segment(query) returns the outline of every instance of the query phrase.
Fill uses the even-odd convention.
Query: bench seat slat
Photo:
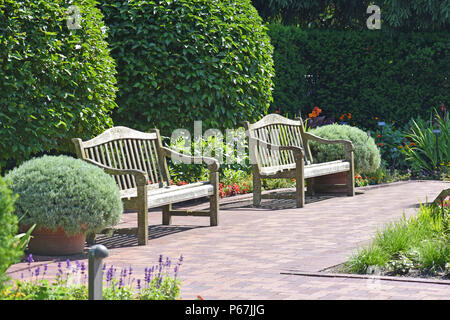
[[[304,169],[305,179],[335,173],[348,171],[350,168],[350,162],[343,160],[337,160],[335,161],[327,162],[308,165],[305,165]],[[290,170],[294,171],[296,168],[296,164],[290,164],[272,167],[265,167],[261,168],[261,175],[267,176],[274,175],[281,172]]]
[[[205,196],[209,196],[213,195],[214,191],[213,185],[212,185],[207,182],[199,182],[186,185],[178,186],[169,186],[156,189],[152,189],[148,191],[148,202],[149,208],[157,207],[168,204],[181,202],[184,201],[194,199]],[[137,198],[137,188],[132,188],[134,189],[121,190],[121,198],[126,199]]]

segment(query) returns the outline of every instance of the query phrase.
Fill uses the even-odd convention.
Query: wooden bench
[[[354,167],[353,152],[354,148],[352,142],[347,140],[330,140],[321,138],[305,131],[302,119],[292,120],[276,114],[269,114],[257,122],[252,124],[247,121],[243,123],[247,131],[250,160],[252,164],[253,182],[253,205],[259,206],[262,198],[278,198],[278,195],[261,195],[261,179],[274,178],[296,178],[296,190],[295,197],[297,207],[303,207],[305,203],[305,180],[307,180],[308,192],[314,194],[314,178],[322,176],[345,172],[346,177],[344,191],[350,196],[354,196]],[[310,141],[328,144],[343,144],[345,151],[345,159],[321,163],[314,163],[309,146]]]
[[[154,129],[147,133],[120,126],[111,128],[98,136],[88,141],[83,141],[78,138],[72,139],[78,157],[103,169],[107,173],[113,176],[120,190],[125,209],[138,210],[138,227],[123,232],[137,232],[139,245],[146,245],[148,241],[148,208],[163,207],[162,224],[170,225],[172,216],[210,216],[210,226],[217,226],[219,215],[218,176],[219,164],[217,160],[212,158],[187,156],[176,152],[162,145],[159,131]],[[173,156],[189,163],[207,163],[210,174],[208,182],[200,182],[180,186],[172,185],[166,159]],[[172,210],[172,204],[202,197],[210,197],[210,211],[202,211]]]

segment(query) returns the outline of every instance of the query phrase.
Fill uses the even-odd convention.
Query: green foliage
[[[435,206],[429,206],[421,205],[417,215],[406,218],[405,216],[400,220],[386,225],[383,229],[378,231],[374,240],[370,246],[360,249],[350,259],[346,264],[349,271],[359,273],[366,273],[369,266],[376,266],[386,272],[390,272],[396,274],[404,274],[412,270],[417,270],[423,273],[429,273],[444,272],[450,258],[449,235],[449,207],[445,206],[442,208]]]
[[[230,130],[226,136],[216,136],[202,137],[193,141],[182,136],[172,139],[168,147],[176,151],[186,155],[203,156],[212,157],[219,161],[220,165],[219,174],[219,180],[225,185],[242,180],[251,170],[247,148],[246,136],[244,130]],[[205,164],[185,163],[169,159],[169,171],[174,183],[187,182],[205,181],[209,180],[209,172]]]
[[[117,224],[120,220],[123,210],[118,187],[113,178],[105,173],[99,168],[83,161],[66,156],[45,156],[33,159],[24,162],[21,166],[10,171],[7,176],[11,181],[11,189],[20,196],[16,203],[15,215],[24,216],[20,223],[26,226],[34,224],[38,227],[44,227],[55,230],[59,227],[63,228],[67,234],[97,232],[107,227]]]
[[[384,167],[392,169],[398,169],[404,171],[408,168],[408,164],[406,160],[405,154],[401,152],[404,147],[406,141],[404,132],[407,127],[406,123],[402,129],[398,129],[392,124],[387,123],[381,129],[374,131],[375,140],[376,144],[380,147],[380,152]]]
[[[167,136],[172,129],[181,128],[192,129],[194,120],[202,120],[204,126],[221,129],[237,127],[239,121],[256,119],[267,110],[272,100],[271,91],[273,71],[272,46],[261,19],[249,0],[228,0],[224,1],[196,0],[179,0],[175,1],[163,0],[123,0],[113,2],[103,1],[101,7],[105,15],[106,22],[110,29],[110,40],[113,56],[118,64],[118,80],[119,90],[117,100],[119,108],[114,116],[114,122],[141,130],[157,127]]]
[[[324,1],[306,0],[251,0],[264,20],[268,21],[299,25],[303,28],[324,28],[360,30],[366,28],[366,21],[369,16],[366,12],[369,5],[374,4],[380,6],[382,23],[381,30],[398,31],[435,31],[439,30],[444,31],[450,27],[450,8],[448,1],[434,0],[413,0],[409,1],[395,0],[374,1],[366,0],[328,0]]]
[[[2,288],[5,281],[6,280],[5,273],[9,266],[17,261],[23,253],[23,249],[16,247],[16,240],[15,236],[18,230],[18,224],[16,215],[14,215],[14,204],[17,199],[17,195],[13,194],[1,176],[0,179],[0,219],[1,223],[0,234],[0,288]]]
[[[109,113],[115,106],[115,66],[107,47],[105,27],[102,21],[102,13],[95,7],[96,2],[92,0],[71,1],[67,0],[28,0],[20,1],[6,0],[0,2],[0,75],[2,81],[0,85],[0,165],[12,167],[29,158],[34,154],[56,150],[67,152],[71,146],[70,138],[77,137],[85,139],[100,133],[112,125]],[[81,15],[81,29],[71,31],[67,26],[68,15],[67,10],[70,5],[76,5]]]
[[[177,278],[183,259],[182,255],[174,264],[167,256],[165,260],[161,254],[159,264],[145,269],[143,279],[135,276],[132,267],[121,269],[119,274],[116,267],[112,265],[107,269],[105,264],[102,269],[107,270],[104,275],[102,296],[104,300],[174,300],[179,298],[181,282]],[[26,280],[16,280],[0,290],[0,300],[88,300],[88,276],[85,263],[77,261],[73,264],[70,260],[66,260],[65,267],[59,262],[56,277],[50,282],[46,277],[48,265],[38,265],[32,268],[31,263],[34,262],[31,255],[27,258],[28,264]]]
[[[351,113],[352,117],[350,122],[362,128],[378,130],[376,118],[387,123],[405,123],[419,115],[426,118],[430,116],[433,106],[450,105],[450,96],[448,70],[450,63],[450,36],[449,32],[431,33],[419,32],[411,33],[397,32],[391,35],[371,31],[303,30],[297,27],[272,24],[268,27],[274,50],[274,61],[276,73],[271,110],[280,110],[281,114],[295,114],[305,116],[317,105],[327,117],[337,119],[340,115]]]
[[[365,173],[373,173],[380,165],[381,160],[380,153],[372,137],[368,136],[367,133],[356,127],[352,127],[347,125],[332,124],[312,129],[309,132],[320,137],[327,139],[344,139],[352,141],[354,148],[354,158],[355,172],[360,174]],[[312,141],[310,144],[311,151],[315,160],[319,162],[331,161],[340,159],[344,159],[345,153],[343,145],[333,144],[328,145],[319,143]]]
[[[429,172],[442,168],[442,170],[446,170],[448,164],[450,164],[450,124],[448,114],[445,114],[443,118],[438,112],[435,112],[436,125],[433,126],[432,119],[428,122],[420,118],[412,121],[412,126],[405,136],[412,144],[407,145],[401,149],[403,154],[407,156],[407,160],[412,163],[413,167],[420,170],[425,170]],[[437,146],[436,143],[436,135],[433,131],[434,128],[439,129],[440,133],[437,137]],[[439,151],[439,158],[438,155],[438,149]]]

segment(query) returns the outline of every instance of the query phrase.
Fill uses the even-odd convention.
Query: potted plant
[[[86,234],[98,232],[119,222],[123,212],[123,205],[121,201],[119,189],[112,177],[105,173],[99,168],[80,160],[67,156],[45,156],[27,161],[7,174],[6,178],[10,180],[10,186],[13,192],[20,195],[15,204],[15,214],[21,217],[20,226],[23,230],[36,223],[28,248],[31,253],[38,255],[69,255],[83,252],[85,244]]]

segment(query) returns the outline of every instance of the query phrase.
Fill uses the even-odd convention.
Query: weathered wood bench
[[[321,138],[305,131],[302,119],[292,120],[276,114],[269,114],[257,122],[252,124],[247,121],[243,123],[247,131],[250,160],[252,164],[253,182],[253,205],[259,206],[262,198],[278,198],[278,195],[261,195],[261,179],[274,178],[296,178],[296,190],[295,197],[297,207],[303,207],[305,203],[305,180],[307,180],[308,192],[314,194],[314,178],[322,176],[345,172],[346,176],[344,189],[348,196],[354,196],[354,167],[353,152],[354,148],[352,142],[347,140],[330,140]],[[345,149],[345,159],[321,163],[314,163],[309,146],[310,141],[328,144],[343,144]]]
[[[137,232],[139,245],[146,245],[148,241],[148,208],[163,207],[162,224],[167,225],[171,224],[171,216],[210,216],[210,226],[217,226],[219,217],[218,175],[219,165],[218,161],[212,158],[188,156],[174,151],[162,145],[158,129],[153,129],[146,133],[120,126],[111,128],[91,140],[83,141],[78,138],[72,139],[78,157],[103,169],[107,173],[113,176],[120,190],[125,209],[138,210],[138,227],[130,232]],[[189,163],[207,163],[210,174],[210,181],[189,184],[180,186],[172,185],[168,169],[167,158],[172,156]],[[202,211],[172,210],[172,204],[201,197],[210,197],[210,211]],[[126,230],[127,234],[131,230]]]

